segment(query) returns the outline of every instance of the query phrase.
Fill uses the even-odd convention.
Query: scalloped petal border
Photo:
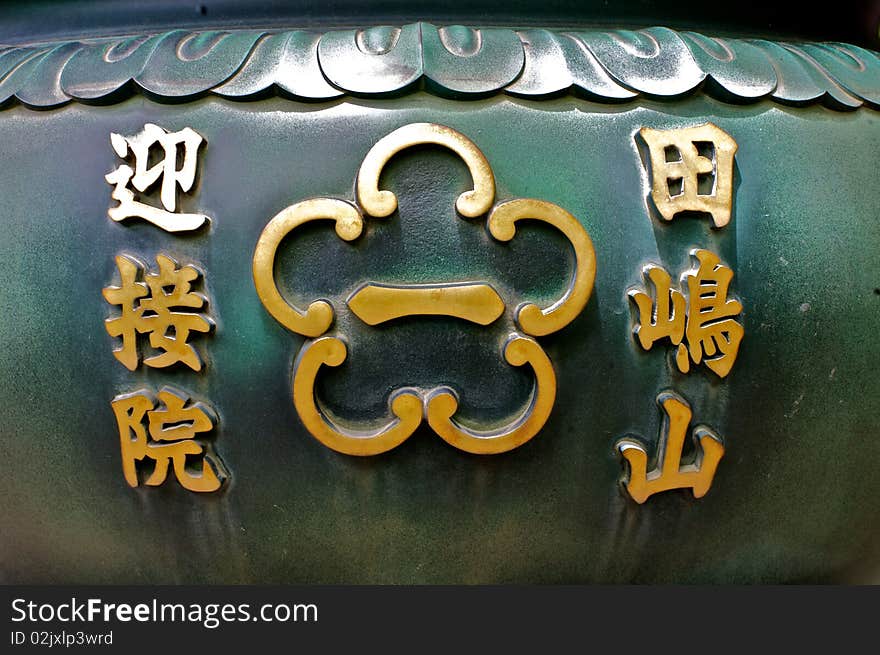
[[[820,103],[835,110],[880,109],[880,54],[845,43],[789,43],[712,37],[658,27],[635,31],[555,31],[543,29],[477,29],[460,26],[440,27],[424,22],[404,26],[312,33],[295,30],[276,32],[245,30],[192,32],[177,30],[163,34],[83,41],[70,41],[0,49],[0,107],[20,104],[41,110],[74,102],[108,105],[140,92],[159,102],[185,102],[211,94],[245,101],[273,94],[311,102],[345,97],[393,97],[419,90],[462,100],[504,93],[533,100],[573,93],[597,102],[620,103],[645,98],[668,101],[701,92],[731,104],[744,104],[766,99],[795,107]]]

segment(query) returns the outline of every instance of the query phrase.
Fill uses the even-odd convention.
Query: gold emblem
[[[716,255],[707,250],[697,249],[691,253],[699,263],[698,267],[687,272],[682,279],[682,290],[674,289],[669,273],[657,265],[648,265],[643,271],[646,283],[650,282],[654,289],[654,299],[645,289],[633,288],[627,292],[638,308],[638,320],[634,330],[640,345],[648,351],[657,341],[668,338],[677,348],[675,360],[679,371],[689,373],[691,360],[696,364],[703,363],[720,377],[728,375],[736,359],[744,331],[743,326],[733,318],[742,313],[742,303],[727,297],[734,271],[721,263]]]
[[[137,463],[146,459],[153,461],[153,469],[144,484],[151,486],[161,485],[165,481],[171,465],[179,483],[186,489],[196,492],[210,492],[218,490],[227,476],[220,459],[206,451],[204,444],[196,440],[196,435],[210,432],[216,426],[212,411],[200,403],[192,403],[186,394],[165,386],[158,394],[158,406],[149,393],[139,392],[117,396],[111,403],[118,424],[124,477],[131,487],[139,486]],[[200,460],[201,466],[196,474],[186,466],[188,458]]]
[[[198,353],[188,341],[191,332],[208,333],[214,325],[205,315],[194,311],[203,308],[207,301],[205,297],[191,290],[191,285],[201,277],[200,272],[193,266],[180,267],[170,258],[161,254],[156,257],[158,272],[144,274],[144,266],[134,258],[124,255],[116,257],[116,264],[119,271],[121,284],[104,288],[103,295],[107,302],[120,307],[121,315],[105,320],[105,327],[110,337],[122,337],[122,347],[114,351],[114,356],[130,370],[135,370],[140,362],[137,334],[149,334],[150,346],[162,352],[143,360],[148,367],[162,368],[180,362],[197,371],[201,369],[202,363]]]
[[[279,212],[265,227],[254,250],[253,271],[256,290],[267,311],[287,329],[313,339],[305,343],[295,361],[293,375],[293,403],[306,429],[327,447],[351,455],[376,455],[400,445],[426,419],[431,428],[448,443],[470,453],[491,454],[509,451],[532,439],[544,425],[556,400],[556,377],[550,360],[534,338],[561,330],[579,314],[590,297],[596,273],[595,253],[588,234],[575,217],[557,205],[542,200],[518,199],[495,204],[495,179],[488,160],[471,140],[447,126],[418,122],[402,127],[379,140],[365,156],[356,178],[356,203],[330,198],[306,199]],[[542,221],[558,229],[570,242],[575,254],[574,272],[564,296],[544,309],[526,302],[513,312],[518,331],[511,333],[502,348],[502,356],[511,366],[530,366],[536,379],[533,395],[513,421],[480,431],[464,426],[454,418],[459,404],[457,392],[445,386],[431,389],[401,388],[388,398],[392,419],[379,429],[340,424],[321,410],[315,396],[315,380],[322,366],[339,366],[347,357],[347,346],[341,335],[326,335],[334,320],[335,307],[327,300],[317,300],[302,309],[285,300],[275,284],[274,271],[276,252],[282,240],[300,225],[319,220],[333,220],[337,237],[351,242],[361,235],[366,217],[386,218],[398,208],[395,193],[377,188],[384,165],[398,152],[421,143],[447,147],[467,164],[475,187],[459,196],[454,207],[463,218],[486,217],[489,233],[499,243],[514,239],[517,221],[525,219]],[[428,284],[384,283],[369,281],[354,290],[345,303],[352,313],[369,326],[406,316],[448,315],[480,325],[493,324],[509,307],[496,288],[482,281]]]
[[[190,127],[171,133],[152,123],[147,123],[141,132],[131,137],[125,137],[116,133],[111,133],[111,145],[118,156],[124,159],[131,154],[134,158],[134,169],[124,163],[105,176],[106,181],[115,186],[111,197],[120,203],[108,209],[109,218],[117,222],[134,217],[139,217],[169,232],[191,231],[201,227],[209,218],[202,214],[176,213],[178,186],[184,192],[191,191],[196,177],[198,150],[204,139]],[[134,191],[144,193],[161,180],[160,199],[164,210],[138,200]],[[150,165],[151,152],[160,152],[161,158],[157,163]],[[183,161],[178,169],[178,159]]]
[[[681,458],[686,432],[692,417],[690,406],[683,398],[670,391],[659,394],[657,401],[665,415],[658,442],[656,464],[651,471],[647,471],[648,457],[646,448],[635,438],[629,436],[619,441],[615,447],[628,465],[629,470],[624,480],[624,488],[637,503],[642,504],[653,494],[668,490],[691,488],[695,498],[702,498],[711,487],[718,464],[724,453],[722,438],[707,427],[700,425],[693,429],[692,436],[695,446],[694,461],[682,465]]]
[[[680,212],[691,211],[711,214],[715,228],[721,228],[728,224],[732,210],[734,157],[738,147],[735,139],[710,122],[696,127],[665,130],[660,130],[644,127],[639,132],[649,148],[652,174],[651,193],[655,206],[665,220],[670,221]]]

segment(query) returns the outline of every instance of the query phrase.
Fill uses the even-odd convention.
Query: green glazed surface
[[[290,583],[866,582],[880,580],[880,434],[880,327],[879,114],[869,109],[841,113],[819,106],[791,108],[765,101],[739,107],[699,95],[675,101],[604,105],[571,96],[537,101],[500,96],[463,102],[418,92],[394,99],[350,99],[308,104],[277,98],[240,103],[213,97],[174,106],[135,96],[113,106],[72,105],[44,112],[16,105],[0,114],[0,407],[0,526],[0,581],[15,583]],[[592,299],[572,325],[541,341],[554,365],[559,383],[556,406],[542,433],[520,448],[499,456],[473,456],[449,447],[425,426],[395,451],[367,459],[333,453],[304,431],[290,400],[291,365],[303,341],[270,318],[255,293],[250,264],[257,238],[270,217],[294,202],[319,195],[352,200],[354,177],[364,155],[378,139],[402,125],[420,120],[448,125],[471,137],[493,166],[500,200],[531,196],[558,204],[579,218],[596,245],[597,276]],[[510,245],[494,243],[481,224],[455,216],[453,200],[471,184],[465,167],[446,151],[422,147],[393,159],[382,181],[400,197],[400,214],[369,221],[366,236],[343,244],[325,223],[295,233],[280,250],[277,280],[291,299],[342,298],[361,282],[491,281],[512,301],[547,301],[564,291],[572,259],[565,241],[551,230],[527,225]],[[372,329],[340,311],[338,325],[349,340],[351,357],[339,370],[322,372],[318,391],[330,410],[354,419],[385,413],[388,392],[401,385],[451,383],[461,390],[463,418],[476,423],[503,418],[525,402],[530,376],[501,362],[498,350],[509,324],[481,328],[446,319],[410,319]],[[653,261],[678,277],[696,246],[710,249],[735,271],[732,293],[743,302],[745,335],[733,373],[722,381],[701,366],[686,376],[676,372],[666,345],[644,352],[635,341],[628,287],[641,283],[641,267]],[[216,332],[192,340],[207,363],[205,369],[127,370],[115,360],[102,322],[116,311],[101,298],[101,288],[118,283],[113,257],[125,252],[153,266],[159,252],[202,268]],[[129,489],[122,476],[118,436],[110,402],[117,394],[172,384],[211,405],[221,418],[214,443],[232,478],[216,495],[189,494],[170,477],[163,487]],[[112,188],[102,178],[120,163],[110,146],[109,133],[134,134],[150,121],[172,131],[189,126],[205,137],[197,186],[181,206],[213,217],[210,228],[188,236],[171,235],[141,221],[114,224],[106,215]],[[664,128],[696,125],[709,119],[737,140],[734,215],[726,229],[712,230],[707,219],[688,217],[661,223],[648,197],[645,151],[635,136],[641,126]],[[655,396],[668,388],[686,397],[698,422],[722,434],[726,448],[711,491],[698,501],[687,491],[662,493],[637,506],[620,491],[621,465],[612,445],[630,432],[655,445],[661,420]]]

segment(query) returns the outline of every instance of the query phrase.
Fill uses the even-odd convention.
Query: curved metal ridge
[[[465,99],[503,93],[532,100],[571,93],[599,102],[626,102],[640,97],[666,101],[699,91],[726,102],[744,104],[767,98],[788,105],[820,104],[839,110],[867,107],[880,110],[880,54],[845,43],[782,43],[763,40],[718,38],[657,27],[636,31],[554,31],[543,29],[516,30],[495,28],[437,27],[426,22],[397,27],[385,27],[317,33],[304,32],[224,31],[192,32],[178,30],[158,35],[0,49],[0,105],[10,106],[16,101],[33,108],[53,108],[72,101],[93,104],[114,104],[137,90],[160,102],[184,102],[208,94],[234,99],[250,99],[272,93],[307,101],[330,100],[344,95],[366,97],[398,96],[419,89],[443,96]]]

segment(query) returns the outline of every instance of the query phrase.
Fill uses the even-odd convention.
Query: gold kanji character
[[[644,271],[645,278],[654,288],[654,298],[646,290],[635,288],[627,292],[638,308],[638,319],[634,331],[641,346],[647,351],[658,341],[668,338],[677,348],[675,359],[678,369],[684,373],[689,373],[691,360],[696,364],[703,363],[720,377],[725,377],[730,371],[736,359],[740,343],[744,335],[744,328],[733,318],[742,312],[742,305],[739,301],[727,298],[734,271],[721,263],[716,255],[706,250],[698,249],[691,252],[699,263],[698,267],[687,272],[682,278],[683,291],[673,288],[669,274],[659,266],[649,264]]]
[[[179,267],[175,261],[164,255],[156,256],[159,272],[146,274],[143,281],[138,280],[144,269],[142,264],[129,256],[121,255],[115,258],[121,281],[120,287],[109,286],[103,289],[103,296],[110,304],[121,306],[121,315],[105,320],[105,327],[110,336],[122,338],[122,347],[114,351],[114,356],[130,370],[135,370],[139,362],[137,334],[149,334],[150,346],[163,352],[144,359],[146,366],[161,368],[180,362],[197,371],[201,370],[202,362],[196,350],[188,341],[191,332],[208,333],[213,325],[204,315],[190,310],[202,309],[206,302],[205,297],[191,290],[192,283],[201,276],[194,266]],[[177,309],[186,309],[191,311],[173,311]]]
[[[727,298],[728,290],[733,277],[733,270],[722,264],[716,255],[706,250],[697,250],[692,253],[699,262],[699,267],[685,274],[684,279],[687,285],[689,305],[686,333],[690,358],[698,365],[702,361],[720,377],[725,377],[730,371],[735,361],[744,332],[743,326],[732,318],[742,312],[743,307],[739,301]]]
[[[111,144],[119,157],[127,158],[130,150],[134,157],[134,169],[124,163],[105,176],[105,181],[116,186],[110,197],[120,202],[117,206],[109,208],[108,213],[111,219],[118,222],[131,217],[140,217],[169,232],[192,231],[203,225],[209,218],[202,214],[176,213],[178,186],[184,192],[189,192],[195,181],[198,150],[204,139],[190,127],[171,133],[152,123],[147,123],[141,132],[131,137],[125,137],[116,133],[111,133]],[[128,186],[129,182],[134,189],[142,193],[151,188],[161,178],[160,199],[164,209],[138,201],[135,194]],[[161,147],[161,159],[150,167],[150,151],[155,146]],[[182,145],[182,165],[176,168]]]
[[[197,434],[210,432],[215,427],[210,410],[200,403],[192,403],[186,394],[165,386],[158,394],[159,407],[147,392],[139,392],[117,396],[111,403],[118,425],[121,447],[123,473],[128,484],[133,487],[138,486],[139,481],[136,463],[148,459],[154,462],[153,470],[144,483],[149,486],[157,486],[164,483],[171,465],[180,484],[190,491],[209,492],[218,490],[227,476],[220,459],[205,451],[204,445],[194,440]],[[186,467],[188,457],[192,459],[201,457],[201,469],[197,475]],[[147,417],[147,427],[143,422]]]
[[[648,452],[639,439],[628,436],[617,443],[617,450],[629,465],[628,475],[624,480],[624,488],[637,503],[644,503],[652,494],[673,489],[691,488],[695,498],[702,498],[711,487],[718,464],[724,453],[722,437],[703,425],[693,428],[692,435],[695,446],[694,461],[681,465],[682,451],[687,429],[691,421],[692,413],[689,405],[684,399],[671,391],[664,391],[657,398],[658,404],[666,415],[662,426],[657,447],[657,463],[651,471],[647,470]]]
[[[644,127],[639,132],[649,149],[652,172],[652,185],[651,192],[654,203],[663,218],[668,221],[673,219],[676,214],[686,211],[704,212],[711,215],[715,228],[721,228],[729,222],[732,210],[734,157],[739,146],[730,135],[710,122],[695,127],[665,130],[660,130]]]

